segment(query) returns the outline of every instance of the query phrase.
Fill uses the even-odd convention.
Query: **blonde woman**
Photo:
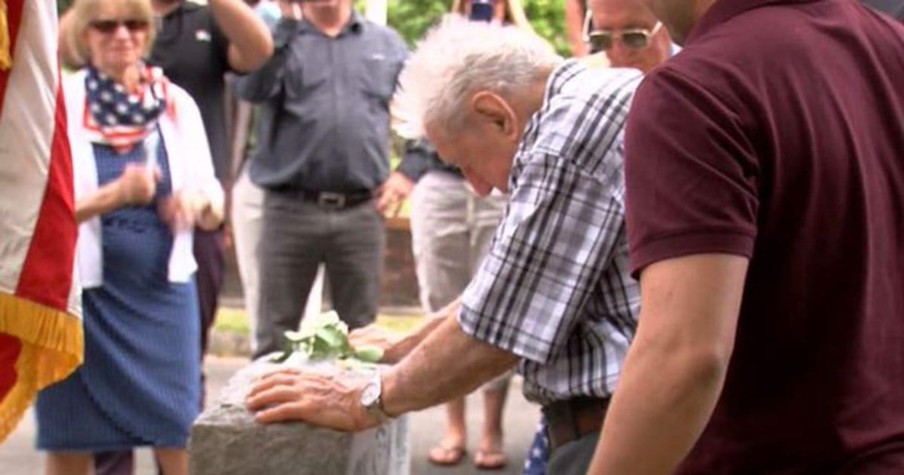
[[[79,223],[78,267],[84,291],[85,363],[72,376],[40,393],[37,404],[38,448],[48,451],[47,474],[89,474],[93,453],[150,446],[164,475],[188,474],[187,439],[200,399],[199,326],[192,239],[194,226],[213,230],[223,221],[223,192],[214,175],[207,139],[197,106],[185,91],[166,80],[161,71],[143,62],[154,38],[154,18],[150,0],[79,0],[74,4],[72,35],[79,52],[88,59],[88,66],[63,81],[75,179],[76,217]]]

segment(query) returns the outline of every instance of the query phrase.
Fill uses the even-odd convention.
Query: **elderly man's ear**
[[[506,137],[518,140],[519,132],[517,126],[518,120],[514,110],[507,101],[497,94],[489,91],[482,91],[475,94],[472,98],[471,103],[471,107],[478,125],[482,128],[489,127],[496,133],[501,134]]]

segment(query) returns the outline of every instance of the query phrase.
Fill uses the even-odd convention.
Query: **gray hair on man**
[[[477,91],[490,91],[508,99],[521,88],[529,87],[538,79],[543,77],[563,61],[548,42],[533,33],[517,27],[470,21],[459,15],[448,15],[440,24],[430,30],[410,57],[400,76],[400,90],[395,99],[396,114],[404,122],[402,135],[414,137],[424,136],[425,125],[442,124],[445,129],[459,129],[465,123],[468,99]]]

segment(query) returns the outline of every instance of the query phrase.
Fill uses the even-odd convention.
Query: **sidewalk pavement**
[[[490,472],[475,470],[470,459],[476,450],[482,416],[482,400],[478,394],[469,396],[467,403],[467,420],[469,428],[468,457],[458,467],[442,468],[433,466],[426,461],[428,451],[439,439],[445,426],[445,410],[441,406],[410,414],[410,439],[412,451],[411,475],[455,475],[495,473],[509,475],[520,474],[524,458],[532,440],[539,415],[538,408],[525,400],[521,395],[520,379],[516,377],[512,384],[504,414],[505,434],[505,445],[510,461],[505,470]],[[40,475],[43,471],[42,456],[34,449],[35,425],[33,411],[29,411],[14,433],[0,446],[0,472],[4,475]],[[205,363],[207,378],[207,392],[209,400],[217,395],[230,376],[247,363],[247,359],[232,357],[208,357]],[[141,449],[138,454],[136,475],[156,475],[148,450]]]

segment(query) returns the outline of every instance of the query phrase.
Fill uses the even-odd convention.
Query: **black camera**
[[[495,0],[472,0],[469,19],[473,21],[479,21],[488,22],[492,21],[494,13]]]

